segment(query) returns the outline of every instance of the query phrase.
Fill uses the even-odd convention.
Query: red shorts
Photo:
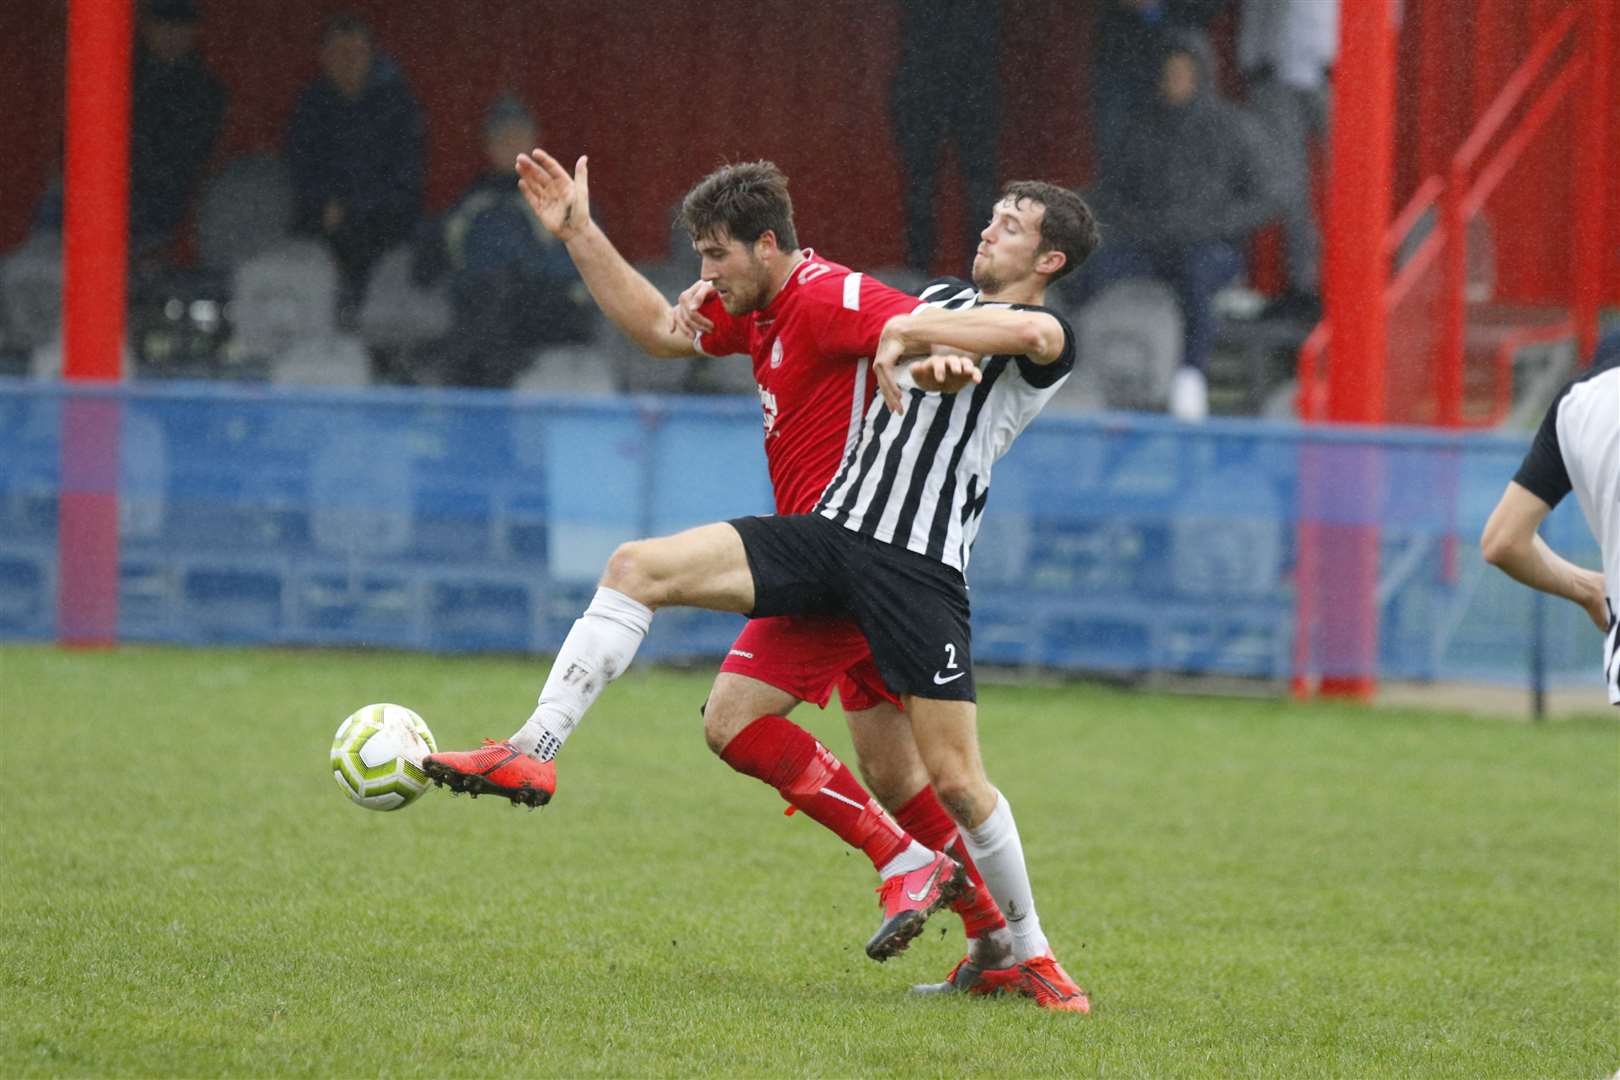
[[[753,678],[824,708],[836,688],[845,711],[863,711],[886,701],[899,706],[899,698],[888,689],[878,671],[866,639],[853,619],[824,616],[784,616],[750,619],[732,646],[720,670]]]

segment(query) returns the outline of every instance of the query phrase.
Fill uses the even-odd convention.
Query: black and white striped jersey
[[[1573,489],[1588,524],[1601,547],[1610,619],[1604,654],[1604,674],[1611,703],[1620,706],[1620,620],[1615,615],[1620,606],[1620,367],[1596,368],[1570,382],[1553,402],[1514,480],[1553,507]]]
[[[964,571],[989,493],[992,467],[1057,390],[1074,366],[1074,334],[1064,317],[1049,308],[1006,304],[984,305],[1044,311],[1058,319],[1064,330],[1064,348],[1059,360],[1044,366],[1022,356],[994,356],[982,361],[982,383],[954,394],[924,392],[902,374],[901,385],[908,397],[905,414],[894,416],[877,396],[867,408],[860,433],[814,510],[851,530],[934,558]],[[957,278],[932,281],[918,296],[925,303],[955,309],[985,304],[975,287]]]

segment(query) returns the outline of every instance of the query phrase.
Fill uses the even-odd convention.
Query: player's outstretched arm
[[[926,354],[936,346],[974,355],[1023,355],[1040,364],[1054,363],[1062,354],[1066,337],[1057,318],[1043,311],[987,307],[956,309],[924,307],[907,315],[894,317],[885,325],[884,334],[896,336],[904,355]]]
[[[587,157],[580,157],[573,176],[545,151],[539,148],[517,158],[519,186],[529,206],[545,228],[563,242],[593,298],[607,317],[629,338],[653,357],[693,357],[698,353],[690,337],[683,337],[675,331],[671,304],[618,251],[590,216]]]
[[[1582,607],[1600,631],[1608,631],[1609,623],[1603,574],[1580,567],[1557,555],[1539,536],[1537,530],[1550,510],[1547,503],[1517,482],[1511,482],[1487,522],[1481,538],[1481,546],[1485,559],[1521,583],[1544,592],[1571,600]]]
[[[979,365],[980,357],[949,350],[939,350],[913,361],[910,369],[915,384],[920,390],[953,393],[981,382],[983,377]],[[906,354],[898,336],[880,336],[879,346],[873,358],[873,369],[879,389],[887,407],[897,415],[905,412],[905,397],[898,382],[900,366],[905,362]]]
[[[918,374],[918,385],[925,389],[949,387],[959,389],[966,385],[964,363],[973,368],[971,381],[977,382],[977,365],[971,362],[972,356],[999,355],[1023,355],[1042,365],[1058,361],[1065,347],[1065,335],[1059,320],[1046,312],[1000,308],[945,309],[926,307],[906,315],[895,316],[886,323],[873,358],[874,371],[888,408],[897,413],[904,412],[904,400],[897,381],[897,370],[904,357],[925,355],[940,347],[954,355],[930,356]]]

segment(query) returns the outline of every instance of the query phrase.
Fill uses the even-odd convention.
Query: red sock
[[[921,843],[935,851],[943,851],[957,836],[958,827],[944,809],[931,786],[924,786],[915,796],[896,811],[895,818],[901,826]]]
[[[959,838],[958,827],[944,809],[932,787],[926,786],[894,814],[900,826],[921,843],[935,851],[944,851],[963,865],[975,887],[952,904],[952,909],[962,917],[966,936],[973,939],[1008,924],[991,897],[977,868]]]
[[[809,733],[782,716],[764,716],[751,723],[727,744],[719,756],[733,769],[759,779],[778,790],[789,803],[835,833],[849,845],[861,849],[878,869],[907,849],[911,839],[857,781],[849,769]]]

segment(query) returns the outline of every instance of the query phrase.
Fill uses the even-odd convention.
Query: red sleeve
[[[713,357],[720,357],[749,352],[749,338],[747,321],[733,316],[727,312],[718,296],[711,293],[700,307],[698,312],[713,321],[714,329],[695,338],[694,343],[703,354]]]
[[[825,278],[807,283],[807,300],[816,305],[818,343],[825,353],[855,358],[871,356],[876,350],[878,339],[886,323],[896,315],[908,314],[922,305],[918,298],[890,287],[862,273]]]

